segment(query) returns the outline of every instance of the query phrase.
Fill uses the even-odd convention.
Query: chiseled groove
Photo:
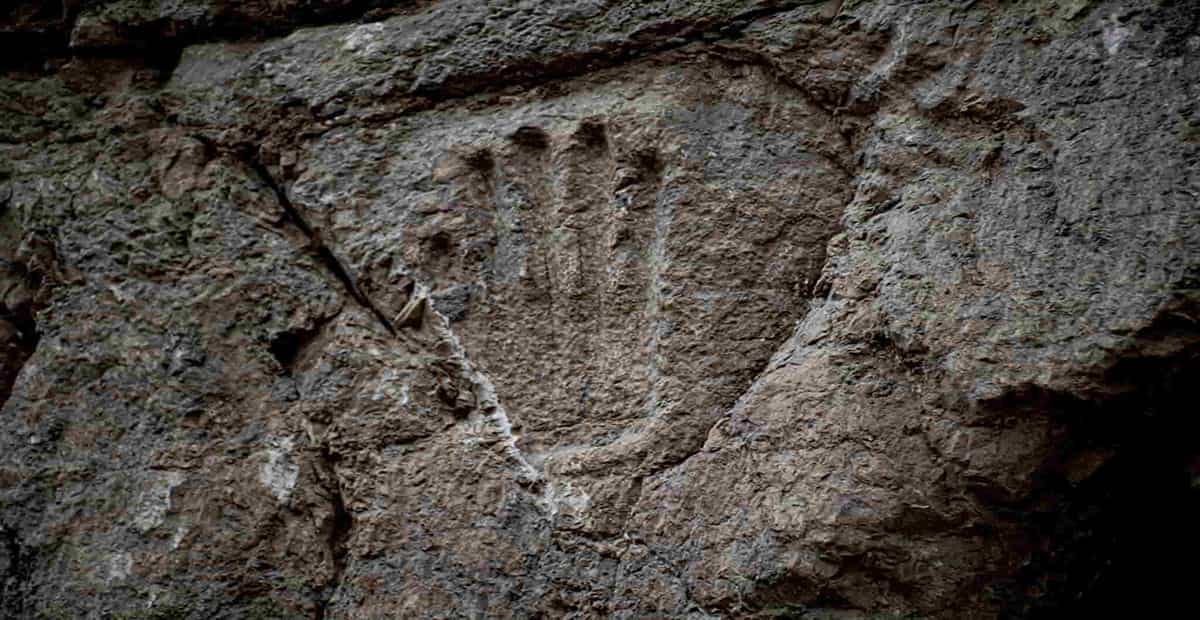
[[[451,328],[449,320],[430,303],[426,300],[426,311],[432,314],[434,330],[451,346],[451,359],[457,362],[462,371],[462,376],[475,387],[476,394],[479,399],[478,408],[486,413],[486,417],[500,433],[506,455],[519,465],[525,483],[536,483],[543,479],[542,473],[531,464],[517,445],[515,435],[512,430],[512,424],[507,412],[497,395],[495,386],[491,379],[474,365],[470,360],[463,345]],[[422,284],[418,284],[413,296],[428,297],[428,288]]]
[[[542,473],[531,464],[517,446],[510,419],[505,408],[499,400],[494,383],[470,361],[461,342],[451,328],[449,320],[428,301],[428,287],[418,282],[413,297],[424,297],[426,309],[434,319],[434,326],[438,333],[451,346],[451,357],[462,368],[463,378],[473,385],[480,400],[479,406],[502,436],[502,443],[508,456],[520,466],[521,473],[526,482],[535,483],[542,479]],[[344,286],[348,294],[377,318],[381,324],[391,335],[396,336],[397,332],[391,320],[362,292],[349,272],[329,247],[322,242],[319,235],[303,217],[263,165],[259,162],[250,159],[249,164],[276,195],[278,201],[287,215],[305,234],[311,241],[325,264]]]
[[[473,385],[480,400],[479,408],[487,413],[487,419],[491,421],[502,437],[502,443],[508,456],[519,465],[524,481],[532,484],[542,480],[542,473],[531,464],[518,447],[507,412],[497,395],[493,382],[470,361],[461,342],[451,328],[449,320],[428,301],[428,287],[421,283],[417,283],[413,298],[424,297],[426,309],[434,319],[434,327],[451,348],[451,357],[462,368],[463,378]],[[358,287],[354,278],[330,248],[323,243],[318,233],[305,219],[271,175],[264,165],[252,158],[244,158],[247,163],[273,192],[288,218],[309,238],[323,262],[344,286],[348,295],[373,314],[392,337],[398,335],[393,323]]]

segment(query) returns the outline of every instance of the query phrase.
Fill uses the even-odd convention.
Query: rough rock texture
[[[1191,0],[936,1],[321,0],[20,0],[0,10],[0,107],[0,613],[5,618],[1081,618],[1189,604],[1200,509],[1195,386],[1200,369],[1200,8]]]

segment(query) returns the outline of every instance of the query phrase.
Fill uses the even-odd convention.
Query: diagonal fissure
[[[349,296],[376,318],[383,328],[394,337],[397,333],[394,325],[384,312],[365,294],[350,271],[329,246],[323,242],[319,233],[306,219],[297,207],[291,201],[263,163],[249,158],[246,162],[273,192],[287,219],[303,232],[310,242],[312,250],[320,261],[338,281]]]

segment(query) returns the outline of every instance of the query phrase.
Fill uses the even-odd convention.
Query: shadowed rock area
[[[915,1],[353,0],[22,0],[1,6],[0,128],[0,617],[17,619],[769,619],[1164,617],[1191,606],[1189,561],[1200,552],[1200,420],[1200,7],[1190,0]]]

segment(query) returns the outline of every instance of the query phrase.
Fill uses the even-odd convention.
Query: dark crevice
[[[26,362],[32,355],[36,349],[39,337],[31,320],[27,321],[21,316],[6,315],[0,307],[0,410],[4,407],[11,395],[20,372]]]
[[[397,332],[391,321],[362,291],[355,279],[334,252],[323,241],[318,231],[314,229],[292,203],[282,188],[274,179],[265,165],[250,157],[241,158],[251,167],[265,184],[271,189],[284,212],[286,219],[302,231],[309,241],[311,250],[320,261],[341,284],[348,296],[373,315],[390,335],[395,336]],[[206,139],[198,136],[203,141],[208,142]]]
[[[0,524],[0,616],[7,618],[17,618],[22,617],[25,605],[25,591],[32,568],[31,557],[27,550],[20,542],[19,534],[16,529],[6,524]]]
[[[182,57],[183,47],[147,42],[130,47],[110,49],[104,48],[75,50],[71,53],[73,58],[120,60],[137,61],[143,63],[145,67],[153,71],[156,79],[161,83],[166,81],[174,71]]]
[[[258,41],[286,36],[301,28],[372,22],[418,10],[431,3],[427,1],[390,2],[382,0],[348,0],[344,6],[323,9],[293,10],[285,18],[256,20],[253,14],[245,15],[236,11],[213,17],[200,24],[187,24],[163,18],[137,25],[121,24],[119,30],[120,45],[101,47],[70,47],[70,34],[78,18],[78,10],[43,28],[9,31],[1,42],[21,36],[25,53],[0,60],[0,69],[12,65],[27,65],[51,58],[93,55],[109,57],[145,57],[152,52],[157,56],[178,59],[185,47],[219,41]],[[455,99],[504,86],[540,84],[622,64],[645,55],[680,48],[695,42],[737,38],[752,23],[814,2],[810,0],[781,0],[722,19],[678,20],[665,21],[639,31],[627,40],[584,52],[541,61],[520,62],[480,74],[458,76],[452,85],[435,85],[427,91],[413,94],[433,100]]]
[[[510,139],[516,144],[529,148],[539,150],[545,149],[549,147],[550,142],[548,134],[541,128],[533,126],[522,126],[510,135]]]
[[[341,584],[346,565],[349,541],[353,526],[353,518],[347,509],[336,470],[337,457],[326,447],[321,450],[320,464],[325,481],[324,487],[329,494],[332,512],[327,526],[326,543],[333,565],[333,571],[322,598],[318,601],[313,620],[325,620],[328,616],[329,608]]]
[[[1169,330],[1176,342],[1189,343],[1168,356],[1131,356],[1112,366],[1103,381],[1112,390],[1100,400],[1084,400],[1068,394],[1034,390],[998,406],[1031,414],[1037,408],[1061,426],[1053,450],[1039,471],[1033,492],[1017,502],[1006,502],[986,493],[980,496],[1002,521],[1017,531],[1013,548],[1018,557],[1017,571],[1005,579],[982,585],[986,596],[999,606],[1002,618],[1110,617],[1120,611],[1190,608],[1191,571],[1184,569],[1200,552],[1200,537],[1194,527],[1200,520],[1200,449],[1194,439],[1200,435],[1200,420],[1195,415],[1196,386],[1200,384],[1200,337],[1193,323],[1190,335]]]
[[[272,340],[268,349],[279,364],[285,375],[292,376],[297,366],[304,356],[304,352],[308,347],[320,334],[324,325],[323,321],[311,327],[284,331],[277,334]]]
[[[0,409],[2,409],[11,395],[18,376],[25,363],[34,354],[40,338],[35,318],[32,298],[27,297],[13,307],[9,307],[3,300],[10,290],[0,290]],[[28,291],[36,291],[40,286],[41,277],[26,270],[24,266],[18,263],[13,263],[0,259],[0,274],[15,275],[17,282],[12,286],[22,288]],[[4,283],[6,279],[0,279],[0,284]]]
[[[55,8],[53,12],[40,15],[14,15],[19,9],[0,10],[0,28],[6,19],[21,20],[0,32],[0,45],[7,53],[0,56],[0,69],[38,69],[48,60],[64,61],[76,57],[133,58],[154,60],[159,67],[169,73],[173,69],[185,48],[192,45],[222,41],[257,41],[286,36],[301,28],[345,23],[378,21],[428,4],[421,0],[400,1],[378,0],[347,0],[340,6],[329,7],[314,3],[293,8],[284,15],[271,15],[269,3],[238,2],[229,4],[232,8],[193,23],[167,18],[154,19],[135,24],[123,23],[114,25],[117,44],[101,46],[71,46],[71,36],[83,7],[79,2],[26,2],[20,4]]]
[[[13,0],[0,7],[0,27],[7,26],[0,30],[0,47],[5,53],[0,56],[0,69],[38,69],[47,57],[63,55],[68,48],[70,30],[77,12],[72,3],[35,0]]]

